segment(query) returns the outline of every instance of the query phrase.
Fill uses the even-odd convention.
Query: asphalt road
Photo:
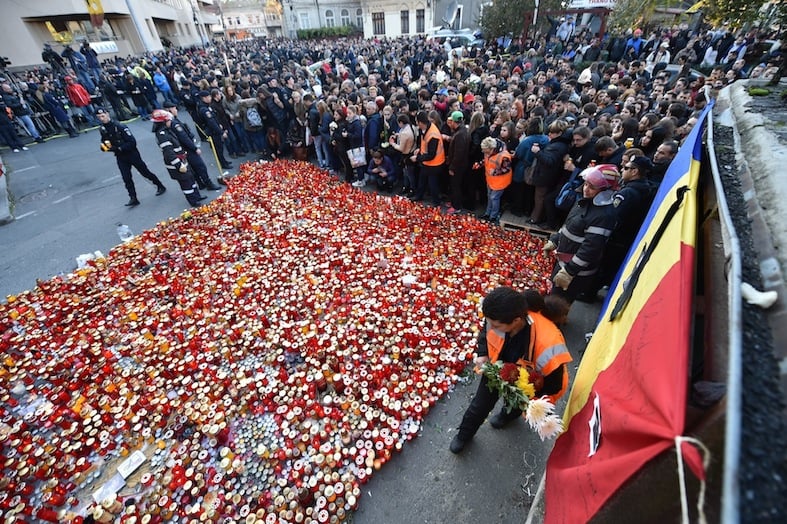
[[[134,179],[141,205],[133,208],[124,207],[128,197],[113,155],[99,150],[100,136],[97,129],[90,130],[76,138],[53,138],[42,144],[29,144],[29,151],[14,153],[5,148],[0,152],[8,169],[8,184],[15,221],[0,228],[0,244],[3,248],[0,258],[0,297],[33,287],[37,278],[46,278],[75,269],[77,256],[99,250],[106,254],[119,240],[116,229],[118,223],[125,223],[136,233],[152,227],[157,223],[182,212],[188,205],[176,182],[169,178],[149,122],[139,120],[129,123],[143,158],[152,171],[160,178],[168,190],[163,196],[155,197],[155,187],[134,171]],[[203,149],[203,154],[213,180],[219,174],[215,160]],[[221,193],[206,191],[208,198],[215,198]]]
[[[141,205],[135,208],[124,207],[127,197],[113,154],[100,152],[98,130],[91,130],[75,139],[59,138],[30,146],[30,151],[14,154],[7,150],[0,151],[9,169],[8,182],[16,220],[0,228],[0,298],[34,287],[37,280],[73,271],[77,255],[98,250],[106,253],[119,242],[115,225],[124,223],[137,233],[183,211],[187,204],[176,183],[167,177],[149,122],[137,121],[130,124],[144,159],[169,189],[160,197],[154,197],[155,188],[136,174],[135,180]],[[418,437],[409,443],[364,485],[359,509],[350,519],[357,524],[462,523],[520,523],[524,521],[544,469],[552,442],[543,442],[520,420],[503,430],[494,430],[486,423],[460,457],[450,454],[448,445],[478,384],[476,376],[471,376],[431,410]],[[584,347],[584,334],[592,328],[599,308],[576,302],[564,331],[575,361],[570,368],[573,375]],[[206,157],[212,177],[218,174],[214,159]],[[216,192],[206,192],[211,199],[221,196]]]

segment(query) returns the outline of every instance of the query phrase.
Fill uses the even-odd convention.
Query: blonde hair
[[[483,139],[480,145],[480,146],[482,150],[489,149],[495,149],[497,146],[497,140],[493,137],[490,136]]]
[[[569,125],[567,121],[562,119],[559,119],[554,121],[550,124],[548,128],[548,132],[551,133],[561,134],[568,129]]]

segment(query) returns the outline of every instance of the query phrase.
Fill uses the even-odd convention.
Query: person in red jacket
[[[64,79],[66,83],[65,91],[70,102],[73,106],[79,108],[87,121],[92,126],[99,126],[102,124],[97,120],[95,110],[92,104],[91,96],[86,89],[71,76],[65,76]]]

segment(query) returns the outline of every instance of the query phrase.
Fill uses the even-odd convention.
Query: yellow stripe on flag
[[[612,295],[582,359],[568,399],[566,410],[563,416],[564,426],[568,425],[572,417],[583,408],[588,400],[592,387],[600,373],[609,367],[616,358],[627,339],[630,329],[642,308],[666,274],[680,259],[682,245],[694,246],[696,241],[696,195],[700,166],[699,161],[691,160],[684,175],[671,187],[669,192],[663,199],[637,249],[625,265],[622,276]],[[676,200],[678,189],[685,186],[689,187],[678,214],[671,220],[658,245],[647,264],[647,270],[642,272],[636,286],[636,291],[620,315],[613,321],[609,321],[609,312],[623,292],[623,284],[631,275],[643,250],[652,242],[656,231],[665,219],[670,205]],[[665,304],[665,308],[691,307],[690,304]]]
[[[100,0],[86,0],[87,8],[89,14],[94,15],[104,14],[103,6]]]

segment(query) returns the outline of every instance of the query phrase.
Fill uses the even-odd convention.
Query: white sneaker
[[[12,152],[16,153],[20,152],[20,149],[16,148],[12,150],[14,151]]]
[[[359,180],[352,183],[353,188],[354,187],[359,188],[365,187],[366,183],[364,180]]]
[[[25,146],[24,147],[23,145],[22,150],[27,151],[29,150],[29,148]]]

